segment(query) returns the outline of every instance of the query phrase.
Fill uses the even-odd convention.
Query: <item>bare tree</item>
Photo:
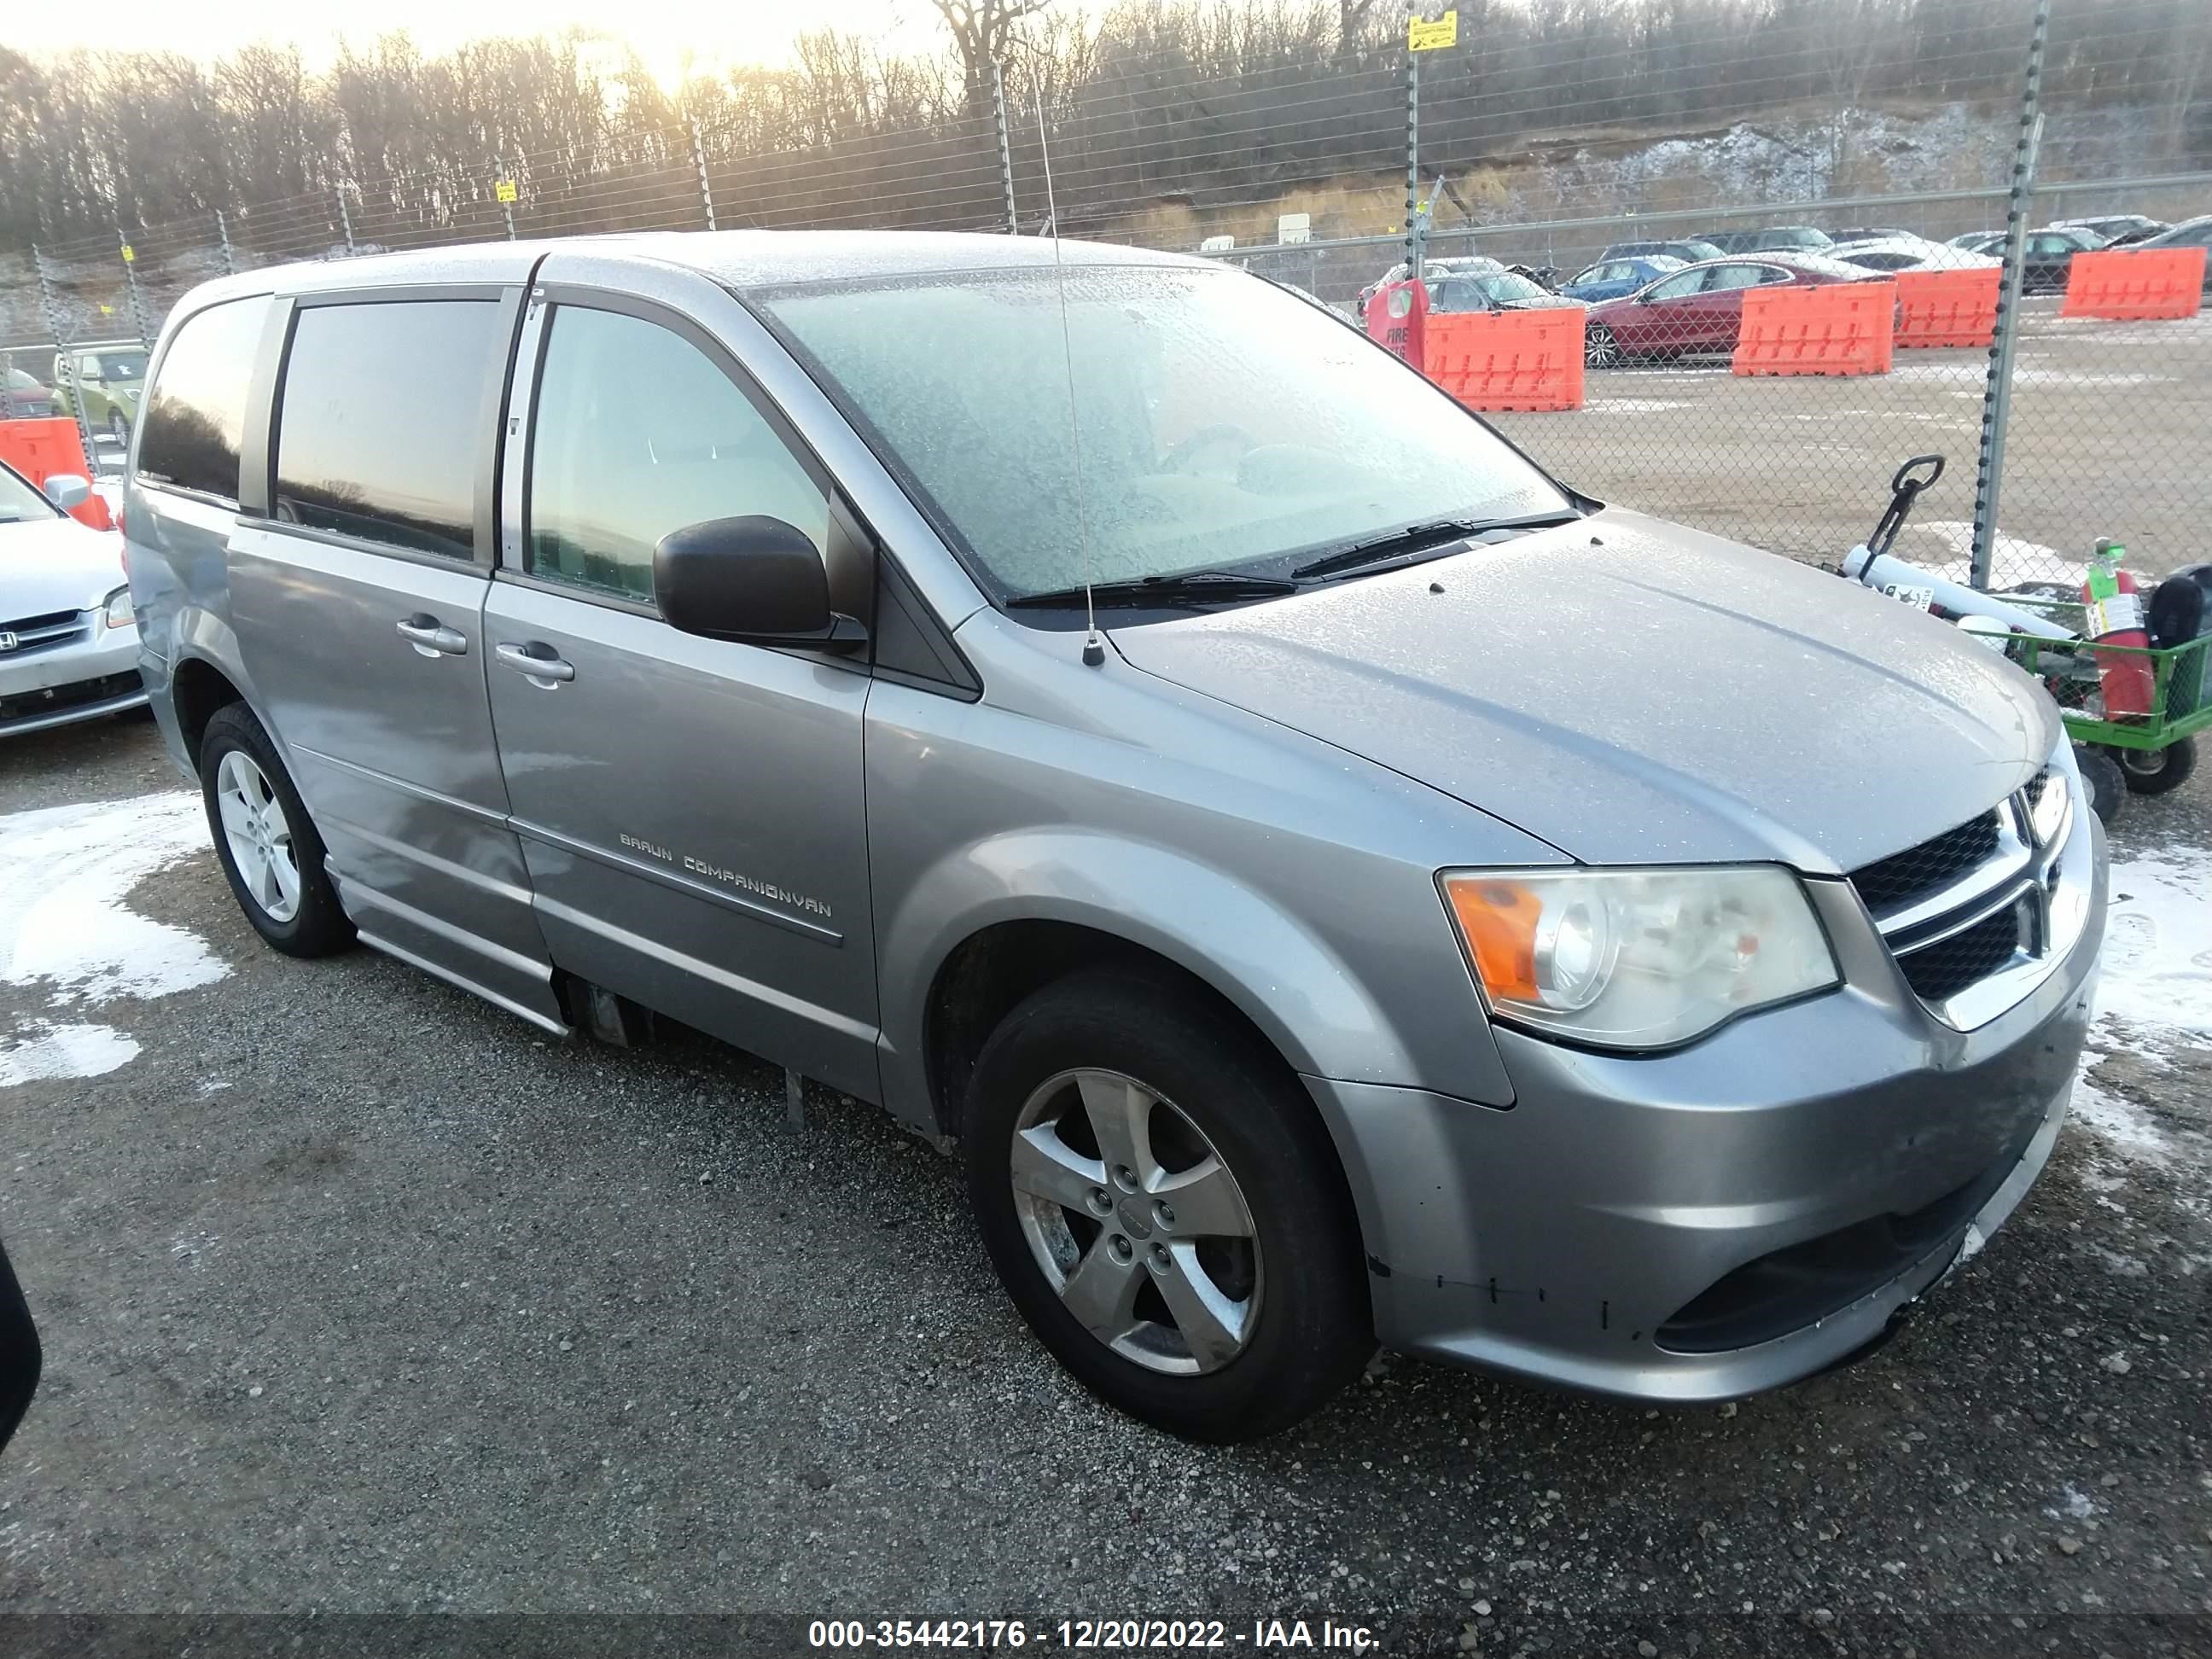
[[[952,34],[962,71],[963,106],[971,116],[988,116],[992,109],[992,66],[1003,56],[1014,25],[1042,11],[1048,0],[931,0]]]

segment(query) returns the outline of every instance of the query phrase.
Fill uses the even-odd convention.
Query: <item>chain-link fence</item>
[[[92,452],[112,467],[129,419],[131,354],[191,286],[228,270],[475,240],[647,230],[848,228],[1066,234],[1208,254],[1304,291],[1358,322],[1364,298],[1407,260],[1408,223],[1425,222],[1422,276],[1432,317],[1579,307],[1587,370],[1577,408],[1489,416],[1552,470],[1590,494],[1808,559],[1832,562],[1869,532],[1899,460],[1939,451],[1951,464],[1896,551],[1925,565],[2005,586],[2035,579],[2075,582],[2095,537],[2118,538],[2145,574],[2197,561],[2212,493],[2212,315],[2118,321],[2069,313],[2073,259],[2118,234],[2202,247],[2212,197],[2212,48],[2161,58],[2179,15],[2167,0],[2071,0],[1995,14],[1920,52],[1911,99],[1863,99],[1891,10],[1837,0],[1765,38],[1727,42],[1734,100],[1758,114],[1700,125],[1694,111],[1655,109],[1647,57],[1565,50],[1553,34],[1469,27],[1441,51],[1349,53],[1324,70],[1280,63],[1194,81],[1135,64],[1072,80],[1048,60],[1015,54],[994,69],[988,111],[763,155],[714,118],[631,132],[619,143],[515,155],[226,207],[165,224],[123,226],[0,256],[0,342],[13,368],[83,412]],[[1742,360],[1747,331],[1787,289],[1814,309],[1882,294],[1894,349],[1841,372],[1770,374]],[[2124,91],[2106,96],[2088,70],[2044,97],[2045,50],[2124,65]],[[2018,66],[2012,94],[1992,96],[1984,76],[1993,50]],[[1915,295],[1942,295],[1950,331],[1923,329]],[[1571,106],[1578,125],[1547,130],[1545,112]]]

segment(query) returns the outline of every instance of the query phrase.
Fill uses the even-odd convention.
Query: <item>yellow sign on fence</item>
[[[135,249],[129,243],[123,243],[120,247],[121,258],[125,264],[135,264]]]
[[[513,204],[518,198],[517,183],[512,179],[501,179],[495,184],[495,198],[501,204]]]
[[[1455,9],[1446,11],[1433,22],[1417,16],[1409,18],[1407,33],[1408,50],[1412,52],[1430,51],[1455,46],[1456,41],[1457,13]]]

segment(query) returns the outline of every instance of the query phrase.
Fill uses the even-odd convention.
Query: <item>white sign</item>
[[[1234,235],[1223,234],[1206,237],[1200,245],[1199,251],[1202,253],[1220,253],[1233,250],[1236,245]]]
[[[1283,245],[1305,244],[1311,240],[1311,216],[1306,212],[1281,214],[1278,221],[1278,243]]]

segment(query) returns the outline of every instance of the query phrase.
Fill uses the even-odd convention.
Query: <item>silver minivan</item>
[[[654,1014],[707,1031],[957,1143],[981,1239],[1018,1309],[1068,1370],[1115,1406],[1185,1436],[1236,1440],[1297,1422],[1358,1373],[1376,1346],[1640,1400],[1715,1401],[1790,1382],[1863,1352],[2008,1213],[2051,1153],[2085,1035],[2105,906],[2105,857],[2052,703],[2002,657],[1852,583],[1577,494],[1354,331],[1242,272],[1168,254],[1000,236],[747,233],[515,243],[251,272],[195,290],[162,331],[125,501],[145,679],[173,757],[200,781],[220,861],[253,927],[295,956],[372,944],[550,1031],[631,1040]]]

